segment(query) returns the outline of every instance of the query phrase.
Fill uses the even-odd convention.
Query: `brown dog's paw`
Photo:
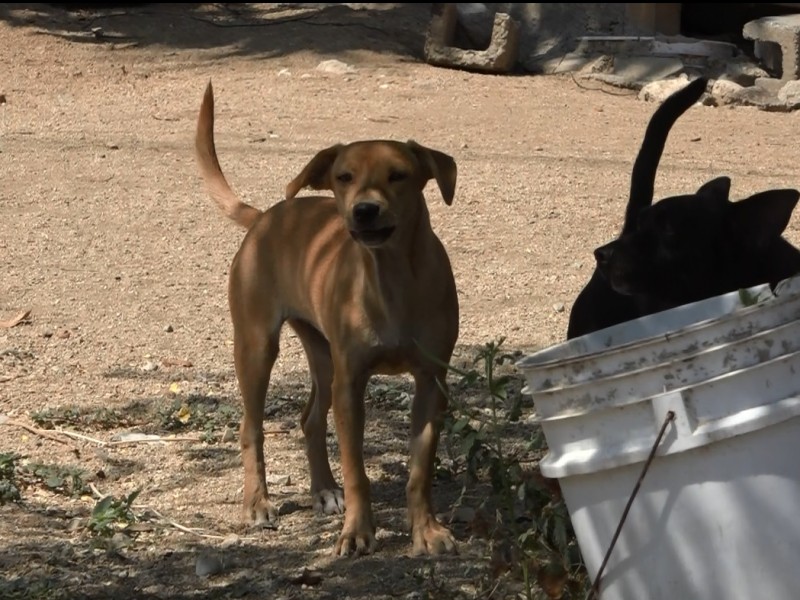
[[[274,505],[266,498],[262,497],[256,502],[246,504],[244,508],[244,514],[245,520],[253,526],[259,528],[276,529],[278,520],[278,512]]]
[[[312,500],[314,511],[319,514],[329,515],[340,514],[344,513],[345,507],[343,490],[340,488],[322,490],[312,495]]]
[[[367,513],[355,518],[351,517],[349,520],[346,516],[342,533],[335,544],[334,552],[336,556],[342,557],[352,555],[358,556],[372,553],[377,548],[377,542],[375,534],[375,528],[371,513]]]
[[[377,541],[374,533],[369,532],[367,533],[350,535],[343,533],[339,538],[335,546],[334,552],[336,556],[343,557],[353,555],[358,556],[370,554],[375,551],[377,545]]]
[[[455,539],[450,530],[439,523],[433,516],[429,516],[427,520],[424,524],[413,527],[412,534],[413,541],[412,554],[416,556],[422,555],[457,554],[457,545]]]

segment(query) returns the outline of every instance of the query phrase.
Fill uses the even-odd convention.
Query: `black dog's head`
[[[640,211],[634,227],[618,239],[594,250],[598,268],[615,292],[641,299],[644,305],[657,309],[675,306],[739,288],[768,282],[770,274],[778,265],[769,265],[775,246],[784,242],[781,237],[800,195],[796,190],[783,189],[766,191],[737,202],[729,202],[730,178],[720,177],[705,184],[694,194],[666,198]]]

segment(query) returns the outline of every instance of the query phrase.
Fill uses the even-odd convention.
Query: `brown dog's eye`
[[[404,180],[408,178],[408,173],[403,171],[391,171],[388,178],[389,182],[399,182]]]
[[[348,183],[352,182],[353,178],[352,174],[348,172],[344,172],[336,176],[336,178],[339,182],[344,183]]]

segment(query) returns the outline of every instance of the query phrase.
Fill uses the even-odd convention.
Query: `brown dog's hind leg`
[[[270,378],[270,373],[278,354],[279,340],[279,329],[275,332],[257,332],[255,327],[248,329],[247,324],[242,328],[235,327],[234,336],[234,355],[236,372],[243,401],[243,417],[240,429],[240,440],[244,471],[244,485],[243,514],[245,521],[261,526],[271,526],[277,522],[277,511],[268,498],[265,469],[263,424],[265,400]]]
[[[313,327],[301,321],[290,321],[289,323],[299,336],[307,356],[312,382],[311,393],[302,415],[301,424],[304,433],[310,473],[312,501],[315,511],[321,514],[340,514],[344,512],[344,497],[342,488],[336,483],[330,467],[327,445],[327,417],[332,401],[333,366],[327,340]]]
[[[446,369],[436,372],[423,371],[414,374],[416,391],[412,407],[410,469],[407,487],[407,498],[414,554],[438,554],[456,552],[456,542],[451,532],[436,520],[434,515],[431,498],[434,463],[439,437],[441,421],[447,406],[447,400],[445,383]]]

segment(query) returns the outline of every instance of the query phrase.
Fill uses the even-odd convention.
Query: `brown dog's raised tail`
[[[214,100],[212,84],[209,82],[204,95],[198,119],[195,141],[196,155],[200,172],[208,192],[211,197],[228,217],[242,227],[248,230],[262,213],[256,208],[241,201],[229,185],[221,169],[216,153],[214,139]]]

